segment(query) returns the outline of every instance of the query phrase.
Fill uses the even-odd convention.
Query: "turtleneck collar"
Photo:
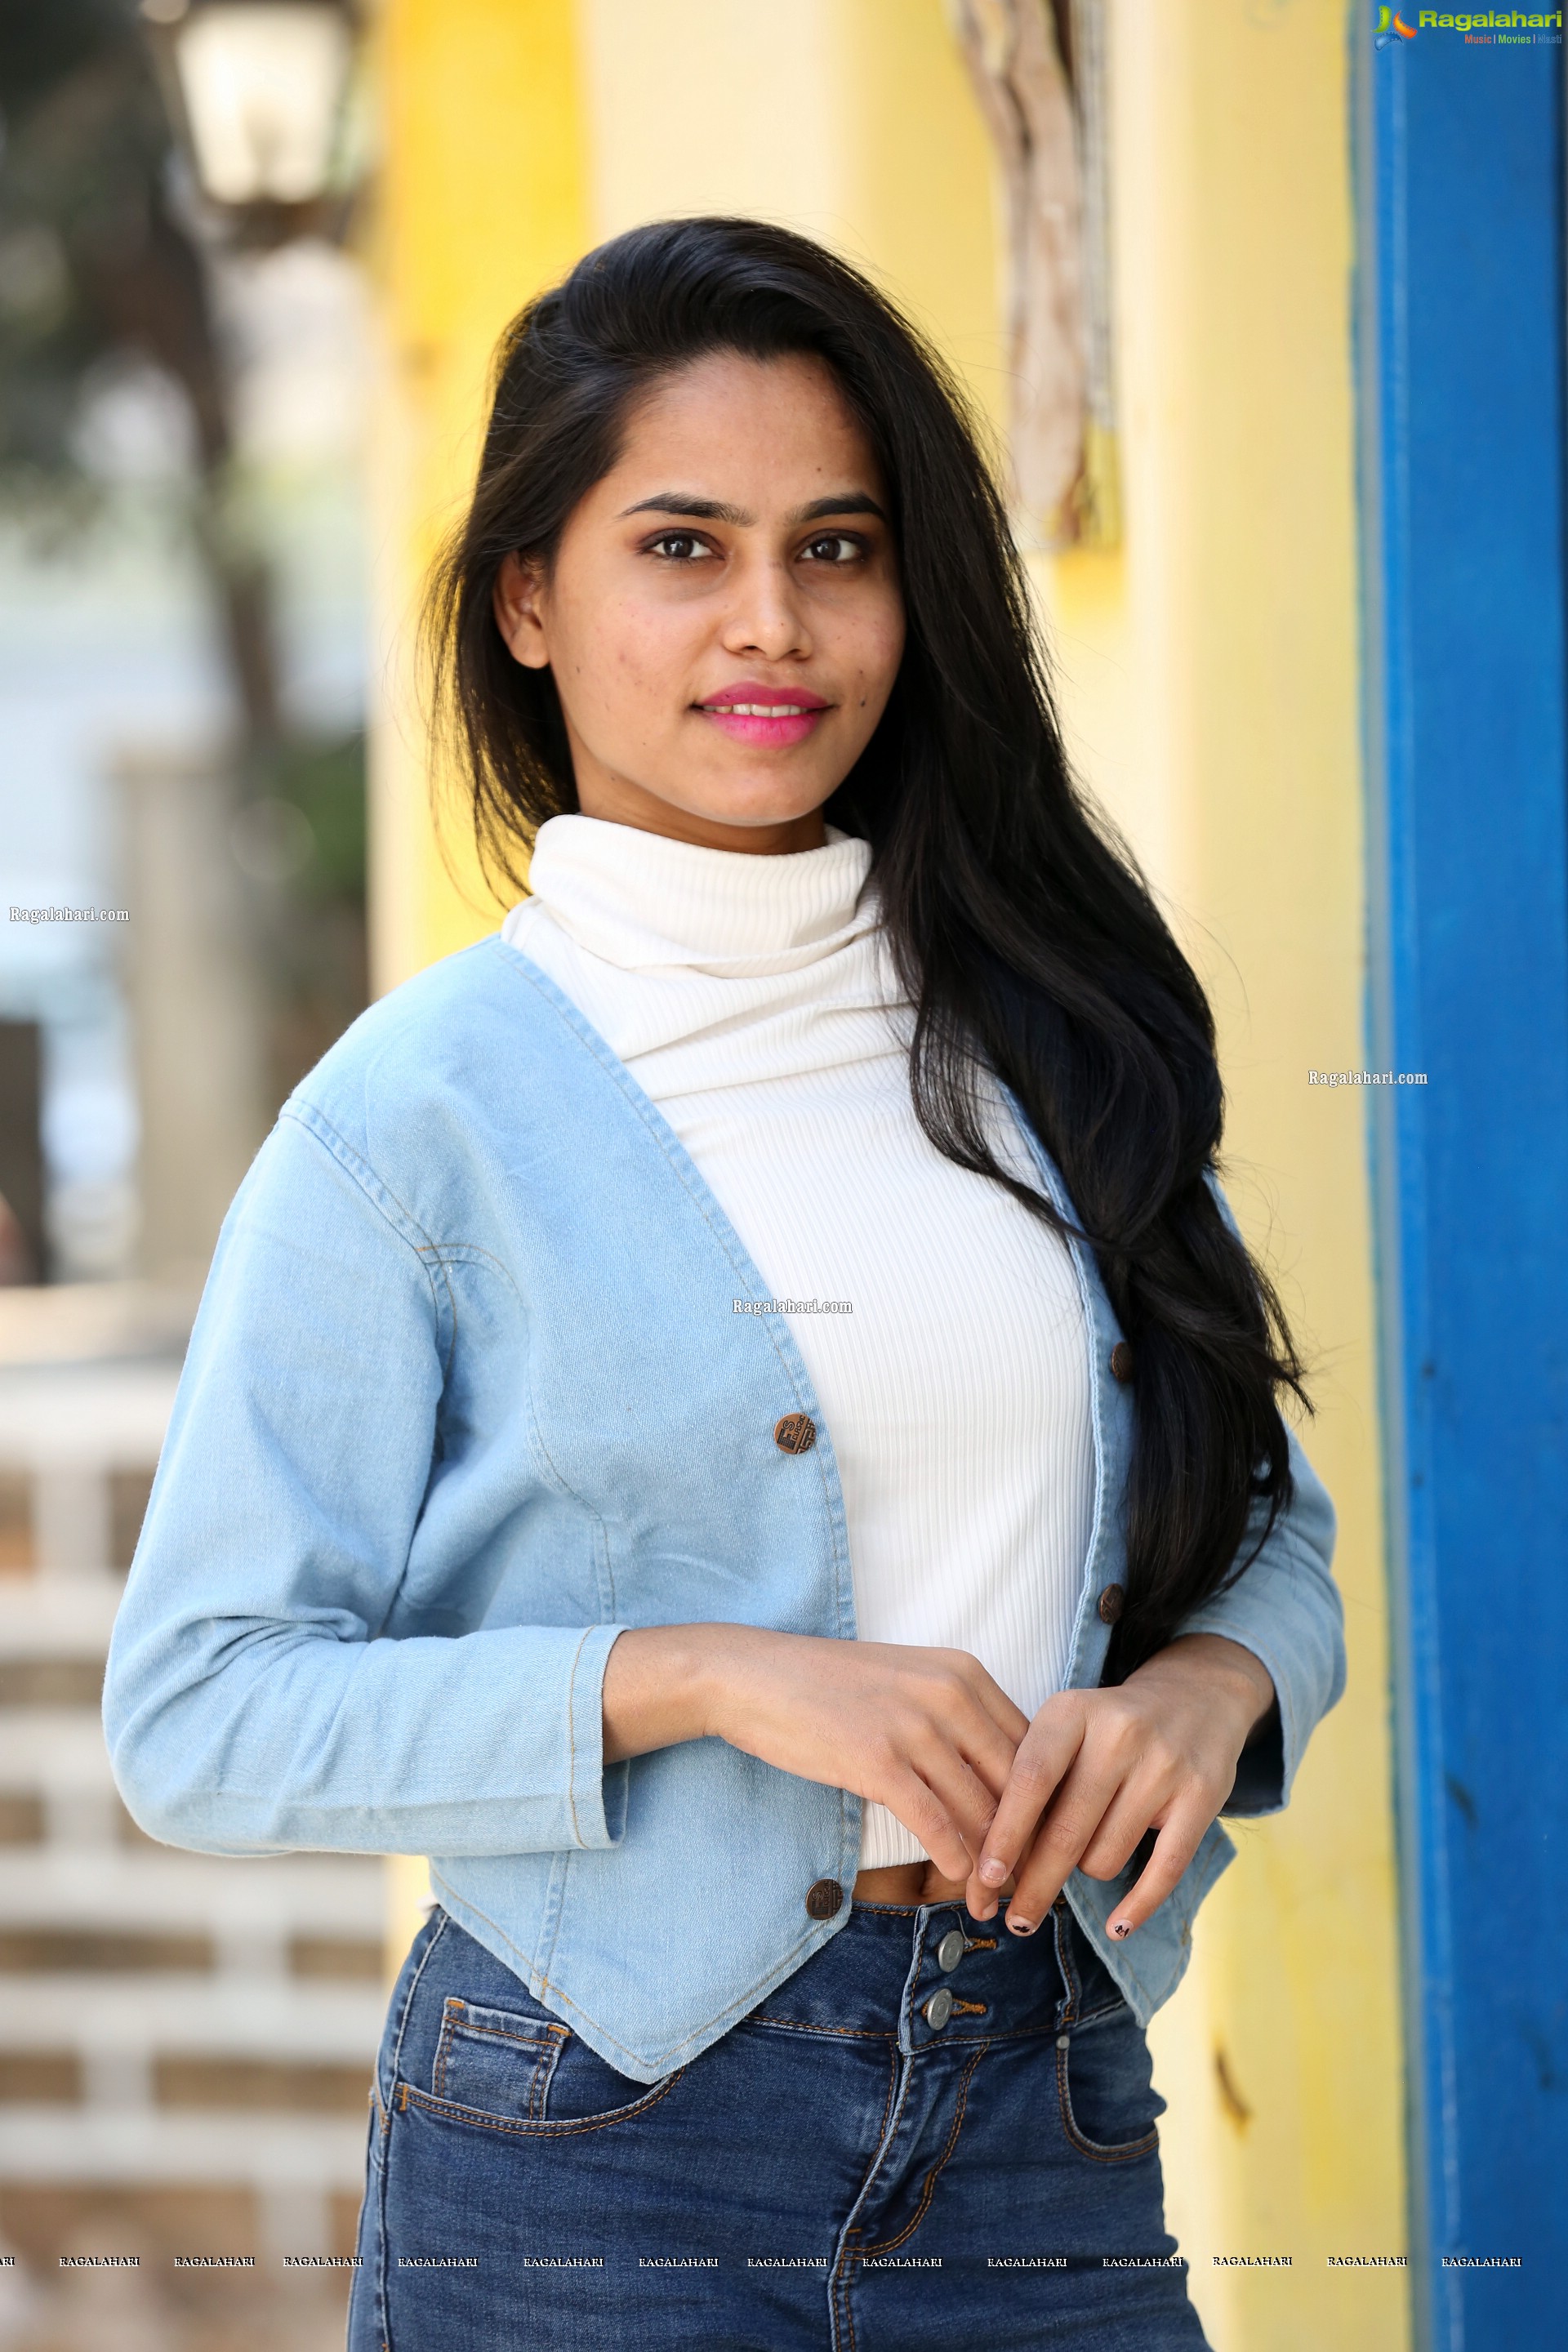
[[[530,867],[530,894],[578,946],[624,970],[651,971],[678,968],[737,978],[795,971],[835,953],[876,925],[875,892],[867,888],[870,845],[828,825],[826,846],[796,854],[756,855],[705,847],[580,814],[547,819],[537,835]]]

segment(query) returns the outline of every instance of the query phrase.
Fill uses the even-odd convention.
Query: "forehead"
[[[771,484],[778,496],[797,504],[818,489],[861,489],[876,494],[886,488],[869,441],[826,363],[806,354],[761,360],[731,352],[706,354],[658,381],[634,406],[627,420],[616,462],[601,488],[615,496],[637,484],[657,488],[675,486],[735,499],[743,484],[759,495]]]

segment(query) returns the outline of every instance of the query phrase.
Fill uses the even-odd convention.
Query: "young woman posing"
[[[379,2064],[351,2336],[356,2352],[641,2346],[919,2351],[1000,2327],[1018,2346],[1202,2344],[1164,2223],[1144,2022],[1181,1976],[1195,1908],[1232,1851],[1215,1815],[1277,1809],[1343,1674],[1330,1503],[1276,1405],[1300,1376],[1277,1305],[1214,1186],[1222,1098],[1205,999],[1132,867],[1075,793],[1058,738],[1002,509],[956,395],[928,352],[868,284],[809,242],[751,223],[705,220],[642,228],[590,256],[508,333],[472,510],[437,582],[436,635],[483,838],[504,864],[535,836],[529,895],[495,937],[401,987],[365,1015],[295,1093],[240,1192],[221,1240],[110,1664],[106,1721],[126,1801],[156,1836],[231,1854],[308,1848],[429,1853],[438,1902],[397,1983]]]

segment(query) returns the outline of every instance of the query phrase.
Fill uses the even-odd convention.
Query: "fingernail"
[[[978,1874],[983,1883],[993,1887],[1000,1886],[1006,1875],[1006,1866],[999,1858],[992,1857],[981,1863]]]
[[[1131,1932],[1131,1923],[1124,1920],[1110,1923],[1110,1933],[1119,1939],[1123,1938]]]
[[[1008,1928],[1013,1933],[1021,1937],[1031,1935],[1035,1932],[1037,1923],[1031,1920],[1020,1918],[1010,1912],[1007,1920]]]

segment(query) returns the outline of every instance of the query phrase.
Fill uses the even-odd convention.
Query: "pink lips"
[[[724,688],[694,707],[731,739],[758,747],[787,747],[804,740],[832,705],[820,697],[802,688],[772,686],[754,680],[742,680]]]

